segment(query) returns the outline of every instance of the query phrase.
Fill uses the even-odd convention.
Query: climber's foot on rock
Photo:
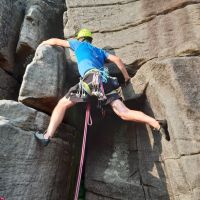
[[[50,140],[51,139],[46,139],[44,138],[44,134],[39,132],[38,130],[35,134],[34,132],[34,135],[38,142],[44,146],[47,146],[49,144]]]

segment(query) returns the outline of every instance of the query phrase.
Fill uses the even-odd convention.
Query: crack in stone
[[[145,58],[143,59],[144,58],[140,59],[136,59],[132,62],[128,64],[126,64],[127,69],[130,70],[131,76],[134,76],[141,67],[148,62],[158,58],[159,57],[153,57],[145,60]]]
[[[144,186],[141,173],[140,171],[139,161],[138,163],[138,168],[139,170],[138,170],[140,182],[140,184],[142,188],[144,195],[144,200],[147,200]],[[138,150],[138,132],[137,130],[136,139],[136,146]]]
[[[200,154],[200,150],[199,152],[197,152],[186,154],[179,154],[181,155],[177,157],[165,158],[164,161],[169,160],[178,160],[182,158],[183,157],[192,156],[199,155]]]
[[[149,188],[147,188],[147,190],[149,197],[150,200],[153,200],[151,194],[149,190]]]
[[[87,190],[87,192],[89,192],[100,197],[107,198],[115,200],[122,200],[124,199],[118,198],[114,198],[109,196],[103,195],[93,191]]]
[[[134,176],[138,171],[139,170],[136,170],[130,174],[129,177],[129,178]]]
[[[198,152],[187,154],[181,154],[181,157],[192,156],[200,154],[200,151]]]
[[[140,183],[143,191],[145,200],[147,200],[144,186],[142,179],[142,177],[139,171],[140,181]]]
[[[165,15],[177,10],[184,8],[189,5],[192,5],[199,4],[199,2],[193,1],[189,1],[187,2],[181,3],[176,6],[173,7],[162,11],[156,14],[152,15],[152,16],[156,17],[161,15]]]
[[[182,141],[180,140],[185,141],[196,142],[200,142],[200,139],[197,139],[193,140],[195,139],[185,138],[178,138],[173,140],[177,140]]]
[[[104,184],[108,184],[104,181],[96,179],[92,179],[92,181]]]
[[[154,188],[158,188],[154,186],[146,183],[143,183],[143,186]]]
[[[10,72],[3,68],[0,69],[5,73],[5,74],[11,78],[12,78],[18,82],[18,80],[12,75],[14,74]]]
[[[123,25],[119,28],[112,29],[99,31],[94,31],[94,33],[109,33],[118,32],[124,30],[126,30],[130,28],[136,27],[140,25],[150,21],[156,17],[154,16],[150,16],[152,17],[149,17],[140,21],[136,23],[125,23],[127,24],[123,26]]]
[[[124,45],[119,46],[117,47],[111,48],[108,50],[117,50],[123,48],[125,48],[132,45],[136,43],[138,43],[138,41],[135,41],[128,43]],[[145,42],[140,42],[140,44],[145,44]]]
[[[172,12],[183,8],[189,5],[192,5],[199,4],[199,2],[195,2],[191,1],[190,2],[186,2],[178,5],[172,8],[168,9],[165,10],[157,13],[158,14],[153,14],[148,17],[147,18],[140,21],[136,23],[127,23],[127,24],[123,26],[123,24],[120,28],[114,29],[112,29],[100,31],[94,31],[94,33],[104,33],[117,32],[131,28],[141,25],[150,21],[156,18],[157,16],[164,15],[168,14]]]
[[[67,6],[70,8],[83,8],[94,7],[98,7],[111,6],[120,5],[124,5],[132,3],[139,1],[141,0],[131,0],[129,1],[125,2],[127,1],[121,2],[112,3],[104,4],[89,4],[85,5],[73,6]]]

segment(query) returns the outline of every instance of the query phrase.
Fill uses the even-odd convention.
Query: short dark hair
[[[88,41],[86,42],[92,43],[93,38],[89,37],[85,37],[84,36],[83,41]]]

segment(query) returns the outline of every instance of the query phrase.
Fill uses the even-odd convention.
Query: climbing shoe
[[[50,140],[51,139],[46,139],[44,138],[44,134],[39,132],[38,130],[36,133],[34,133],[35,138],[40,142],[40,144],[44,145],[42,146],[47,146],[49,144]]]
[[[156,120],[158,121],[160,125],[160,129],[158,130],[161,135],[164,136],[167,141],[170,141],[170,136],[168,131],[167,120]]]

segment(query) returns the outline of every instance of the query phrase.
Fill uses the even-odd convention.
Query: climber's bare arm
[[[70,47],[69,42],[66,40],[64,40],[56,38],[53,38],[49,39],[45,41],[42,42],[41,45],[45,44],[50,45],[60,46],[68,48]]]
[[[127,71],[125,66],[120,58],[114,55],[110,54],[109,54],[107,58],[108,60],[114,63],[115,63],[122,73],[124,77],[125,81],[126,82],[130,80],[130,77]]]

